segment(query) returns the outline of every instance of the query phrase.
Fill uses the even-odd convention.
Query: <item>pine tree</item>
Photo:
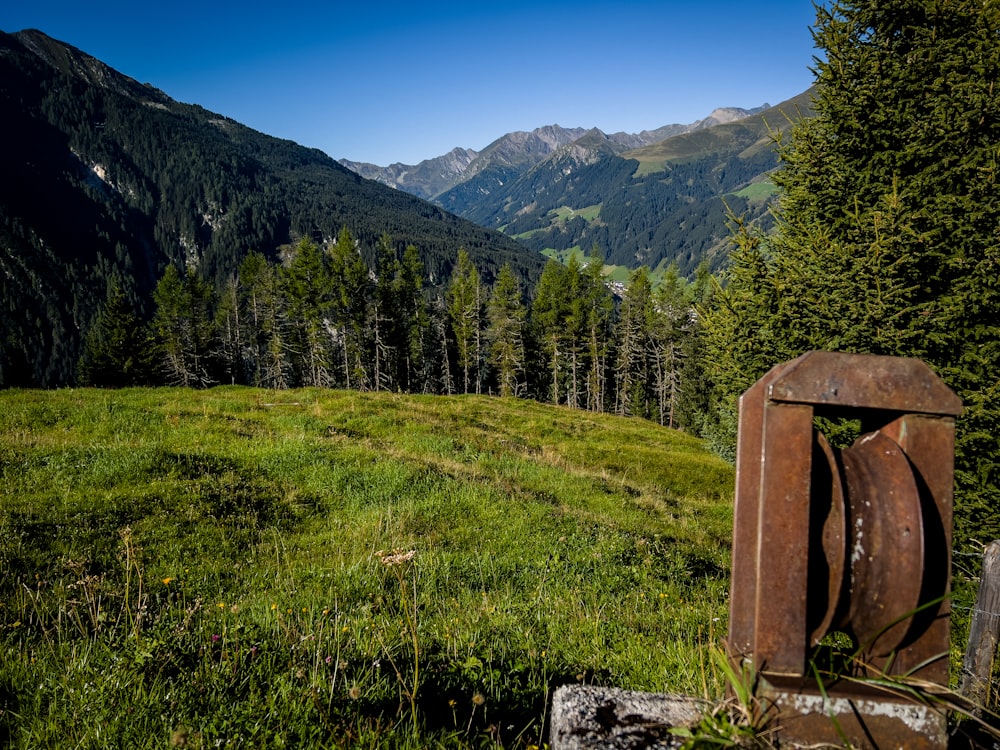
[[[680,395],[685,355],[685,340],[690,335],[691,309],[690,291],[678,272],[676,265],[672,265],[667,268],[660,284],[653,293],[653,312],[649,335],[649,355],[652,363],[656,412],[656,417],[661,425],[674,428]]]
[[[376,274],[369,327],[373,341],[373,383],[376,390],[397,390],[398,384],[400,351],[404,348],[403,327],[397,283],[400,271],[400,264],[390,238],[383,233],[377,246],[376,261]]]
[[[584,307],[587,363],[586,390],[586,408],[592,411],[603,411],[605,407],[607,368],[609,346],[610,328],[614,306],[613,296],[604,281],[603,272],[603,261],[595,245],[583,271],[583,303]]]
[[[290,386],[292,369],[287,299],[281,284],[277,268],[266,260],[260,253],[250,252],[240,266],[239,275],[240,306],[246,320],[243,357],[246,377],[249,384],[259,387],[282,389]]]
[[[1000,97],[995,89],[1000,67],[1000,4],[975,0],[898,0],[892,3],[840,0],[817,10],[816,42],[827,54],[816,62],[815,117],[801,121],[781,149],[782,166],[773,179],[781,189],[776,233],[768,239],[768,256],[737,261],[730,287],[717,300],[741,313],[726,321],[716,312],[716,323],[732,332],[714,344],[714,377],[724,409],[733,410],[738,381],[752,383],[769,366],[812,348],[922,357],[962,396],[967,410],[958,422],[956,478],[956,541],[1000,536],[1000,421],[996,374],[1000,369],[1000,317],[996,316],[1000,270],[1000,193],[997,189]],[[763,340],[764,346],[751,354],[745,341]],[[737,350],[728,360],[721,353],[726,344]],[[765,365],[760,354],[774,355]]]
[[[520,396],[523,388],[523,373],[525,364],[524,329],[526,313],[521,298],[520,286],[509,265],[505,264],[501,269],[487,304],[488,327],[486,337],[489,344],[489,359],[496,371],[501,396]]]
[[[424,279],[424,269],[416,246],[408,245],[405,249],[394,284],[394,292],[398,308],[399,322],[401,327],[400,338],[399,374],[397,378],[407,392],[425,391],[426,364],[430,358],[426,352],[424,344],[429,326],[429,317],[423,289]]]
[[[166,269],[154,292],[156,310],[153,320],[153,329],[161,356],[163,372],[170,383],[187,387],[205,387],[216,383],[215,362],[217,355],[217,345],[213,311],[215,302],[213,288],[190,267],[183,277],[172,263]]]
[[[559,404],[564,390],[566,349],[566,332],[564,327],[568,306],[568,297],[566,285],[566,267],[551,258],[546,264],[536,286],[534,299],[531,306],[531,317],[533,332],[540,346],[544,359],[548,382],[539,385],[539,393],[548,393],[549,402]]]
[[[296,246],[294,255],[283,271],[283,286],[287,298],[289,319],[292,325],[300,382],[306,386],[329,387],[334,381],[334,356],[332,339],[325,325],[331,314],[332,301],[330,272],[327,258],[316,243],[305,237]]]
[[[332,296],[329,333],[340,350],[340,359],[344,387],[366,390],[372,387],[370,376],[371,358],[367,349],[367,332],[368,310],[372,286],[369,271],[350,232],[344,227],[339,234],[330,256],[330,271]]]
[[[647,267],[641,267],[630,274],[625,294],[622,300],[615,336],[618,346],[615,368],[616,390],[617,394],[616,411],[619,415],[650,416],[650,380],[649,343],[653,310],[652,290]]]
[[[585,281],[578,256],[573,252],[567,262],[563,276],[565,281],[565,306],[563,322],[566,360],[566,405],[577,409],[580,405],[586,379],[585,354],[587,347],[587,312],[585,294]]]
[[[242,306],[240,280],[237,275],[228,280],[220,297],[216,313],[216,327],[218,331],[220,365],[230,384],[246,384],[245,360],[244,355],[248,333],[243,315],[244,311]]]
[[[774,333],[778,302],[775,274],[765,253],[761,237],[738,221],[733,231],[736,246],[730,257],[730,264],[723,276],[725,285],[716,289],[708,304],[699,307],[704,352],[703,363],[711,385],[708,407],[702,427],[702,434],[717,453],[730,460],[735,460],[737,428],[737,401],[740,395],[771,367],[792,357],[794,350],[785,339]]]
[[[452,370],[448,331],[449,314],[447,302],[440,293],[433,298],[429,307],[429,323],[425,340],[424,351],[426,352],[425,361],[424,392],[442,393],[450,396],[456,391]]]
[[[462,368],[464,393],[470,393],[470,378],[475,378],[475,392],[479,394],[481,381],[480,375],[482,314],[482,288],[478,271],[464,248],[459,248],[457,262],[448,288],[448,310],[455,339],[458,357],[458,365]]]
[[[684,327],[684,335],[681,347],[680,382],[675,405],[675,427],[692,434],[703,434],[709,409],[710,389],[705,367],[705,325],[701,312],[709,305],[718,283],[711,273],[708,262],[704,261],[696,268],[694,280],[686,285],[686,295],[690,302],[687,321]]]
[[[134,306],[129,301],[118,280],[114,279],[108,289],[106,300],[84,338],[83,351],[78,368],[78,377],[80,384],[86,386],[117,387],[134,386],[149,383],[151,376],[151,344],[147,328],[140,319]]]

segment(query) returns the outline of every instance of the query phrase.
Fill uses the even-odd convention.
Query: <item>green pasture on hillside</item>
[[[242,388],[175,389],[12,391],[0,392],[0,737],[15,747],[529,747],[545,741],[547,701],[557,685],[582,682],[717,696],[722,690],[707,654],[725,630],[733,471],[692,438],[648,423],[512,399],[408,396],[315,390],[272,392]]]

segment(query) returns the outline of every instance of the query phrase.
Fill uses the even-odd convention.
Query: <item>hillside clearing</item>
[[[725,629],[733,471],[690,437],[644,422],[509,399],[407,396],[316,390],[269,392],[241,387],[200,391],[173,389],[13,391],[0,392],[0,538],[3,713],[0,726],[17,746],[161,746],[170,740],[194,746],[467,745],[526,746],[542,740],[547,696],[559,684],[581,680],[647,690],[719,692],[704,653]]]

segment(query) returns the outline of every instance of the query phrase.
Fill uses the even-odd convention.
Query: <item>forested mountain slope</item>
[[[677,135],[639,149],[622,151],[611,138],[596,130],[561,148],[534,167],[501,185],[498,180],[490,189],[471,189],[469,182],[438,197],[439,204],[486,227],[497,228],[537,251],[579,249],[588,254],[595,244],[608,263],[633,268],[643,265],[653,268],[675,262],[683,275],[690,275],[703,259],[717,267],[724,259],[729,235],[727,213],[745,216],[750,222],[769,222],[767,208],[772,191],[766,175],[778,165],[773,138],[811,110],[811,91],[752,116]]]
[[[538,278],[542,260],[513,240],[460,219],[413,196],[361,178],[321,152],[262,134],[197,106],[178,103],[155,88],[122,75],[92,57],[34,30],[0,35],[0,107],[3,113],[0,165],[0,385],[58,385],[70,382],[79,355],[81,331],[86,330],[114,278],[141,309],[167,264],[188,264],[217,284],[231,275],[251,249],[275,258],[281,247],[301,237],[332,239],[346,226],[370,260],[379,237],[386,233],[397,246],[416,245],[432,284],[447,279],[459,248],[464,246],[488,279],[506,262],[523,278]]]

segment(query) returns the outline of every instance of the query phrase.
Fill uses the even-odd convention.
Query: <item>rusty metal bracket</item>
[[[954,440],[954,417],[962,413],[961,401],[923,362],[913,359],[814,351],[775,367],[740,398],[730,617],[728,645],[732,658],[751,660],[779,710],[807,735],[796,741],[821,742],[831,738],[809,729],[809,710],[795,711],[821,693],[827,706],[845,699],[851,722],[858,723],[857,747],[881,747],[873,731],[899,734],[900,725],[880,730],[874,706],[891,699],[854,683],[832,682],[819,690],[808,661],[828,634],[842,632],[857,645],[855,668],[870,675],[903,675],[946,686],[948,677],[950,566]],[[849,448],[837,449],[815,427],[816,417],[860,422],[861,435]],[[906,747],[940,747],[944,723],[935,714],[915,722],[924,728],[908,739]],[[872,714],[867,723],[859,704]]]

